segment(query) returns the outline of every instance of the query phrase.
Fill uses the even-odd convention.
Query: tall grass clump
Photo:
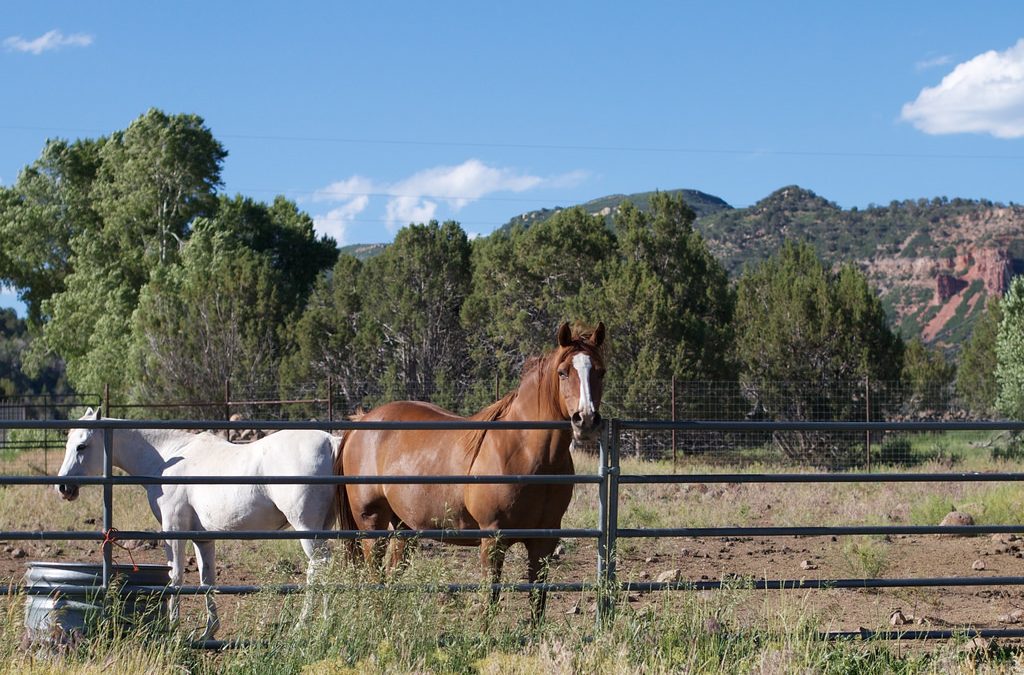
[[[586,613],[569,615],[550,611],[538,626],[529,622],[525,596],[508,594],[497,609],[489,609],[485,593],[449,594],[435,590],[452,581],[441,566],[414,564],[398,579],[369,588],[353,586],[371,581],[365,573],[337,569],[321,588],[312,588],[311,614],[300,620],[303,596],[255,595],[236,619],[239,648],[218,652],[192,650],[186,632],[158,626],[125,631],[115,611],[84,639],[62,647],[25,647],[20,641],[23,606],[17,596],[9,598],[0,617],[0,654],[8,672],[47,673],[306,673],[310,674],[441,673],[755,673],[894,673],[975,672],[981,662],[997,670],[1015,665],[1011,652],[961,652],[966,641],[930,644],[928,650],[871,641],[829,641],[823,638],[820,618],[791,595],[766,597],[763,609],[749,613],[749,593],[760,593],[741,583],[717,593],[664,592],[638,597],[617,593],[617,610],[601,630],[593,623],[593,597],[581,598]]]

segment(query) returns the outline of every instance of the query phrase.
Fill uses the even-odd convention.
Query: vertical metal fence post
[[[599,593],[597,607],[597,621],[599,629],[610,624],[613,615],[616,591],[616,558],[618,479],[620,473],[618,451],[618,421],[613,419],[606,422],[601,445],[600,474],[603,480],[600,484],[599,514],[601,535],[598,546],[598,575]]]
[[[103,432],[104,462],[103,507],[103,530],[104,528],[102,583],[105,593],[109,588],[112,572],[112,543],[110,534],[113,524],[112,503],[113,485],[111,481],[112,475],[112,458],[113,446],[112,441],[113,429],[107,427]]]
[[[333,397],[333,379],[331,375],[328,375],[327,382],[327,411],[328,421],[334,421]]]
[[[617,583],[616,563],[617,553],[617,535],[620,463],[619,448],[619,438],[620,432],[618,419],[612,419],[610,425],[608,455],[609,464],[608,469],[608,476],[607,541],[608,555],[606,570],[609,584],[613,586]]]
[[[870,378],[866,376],[864,384],[865,406],[865,422],[871,422],[871,407],[870,384]],[[866,461],[867,471],[871,472],[871,452],[872,448],[871,437],[871,430],[866,430]]]
[[[602,479],[598,484],[598,523],[599,535],[597,543],[597,562],[596,577],[597,583],[596,624],[597,630],[601,630],[605,617],[606,611],[604,607],[607,577],[608,535],[607,507],[608,455],[610,432],[610,422],[606,421],[602,430],[599,446],[598,476]]]
[[[671,419],[674,423],[677,419],[676,414],[676,392],[677,388],[675,375],[673,375],[671,379]],[[677,471],[677,442],[676,430],[674,427],[671,432],[672,459],[673,473],[674,475]]]

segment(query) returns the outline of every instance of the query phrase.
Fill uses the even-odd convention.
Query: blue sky
[[[22,167],[36,159],[47,137],[96,137],[124,127],[150,107],[201,115],[229,153],[223,168],[224,190],[266,200],[283,193],[315,217],[318,229],[345,244],[388,240],[408,221],[456,219],[472,234],[486,234],[523,210],[577,203],[608,194],[686,187],[718,195],[734,206],[748,206],[784,185],[798,184],[846,207],[941,195],[1024,203],[1024,2],[795,2],[237,3],[41,2],[8,2],[0,28],[0,65],[7,104],[0,108],[0,184],[11,185]],[[0,306],[15,302],[11,289],[2,290]]]

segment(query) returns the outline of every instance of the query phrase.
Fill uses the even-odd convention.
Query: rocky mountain
[[[837,265],[849,261],[859,266],[877,288],[892,320],[905,337],[919,336],[926,342],[954,351],[970,334],[971,327],[990,296],[1004,294],[1013,275],[1024,273],[1024,207],[985,201],[941,198],[895,201],[886,206],[844,209],[808,190],[789,185],[747,208],[733,208],[719,198],[694,190],[677,190],[698,215],[695,226],[704,236],[711,250],[733,275],[767,258],[788,239],[803,239],[813,244],[823,258]],[[607,196],[581,205],[590,213],[604,216],[612,227],[616,210],[626,198],[645,209],[652,193]],[[542,222],[560,209],[546,209],[516,216],[502,229]]]
[[[578,205],[589,213],[603,216],[611,227],[613,224],[613,216],[622,202],[629,200],[641,210],[648,209],[652,191],[627,195],[617,194],[603,197]],[[732,209],[725,201],[718,197],[695,190],[679,189],[664,191],[672,195],[680,194],[696,215],[701,217]],[[504,232],[517,225],[529,226],[534,223],[543,222],[566,207],[552,207],[528,212],[514,217],[497,231]]]
[[[373,244],[355,244],[344,246],[339,249],[340,253],[344,255],[350,255],[360,260],[365,260],[380,254],[386,248],[387,244],[381,243],[375,243]]]

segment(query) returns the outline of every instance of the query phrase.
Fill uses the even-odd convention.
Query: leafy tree
[[[701,235],[692,229],[694,215],[680,196],[658,193],[651,198],[649,212],[641,211],[628,202],[623,204],[616,219],[619,258],[609,268],[600,295],[592,296],[604,305],[589,312],[595,319],[604,312],[616,345],[611,385],[625,388],[623,403],[627,409],[636,409],[643,402],[651,381],[672,378],[702,380],[729,379],[736,375],[730,356],[733,345],[732,316],[735,299],[724,270],[709,252]]]
[[[947,361],[945,357],[940,351],[928,347],[918,338],[914,338],[905,346],[900,380],[904,387],[909,398],[908,403],[912,411],[917,412],[925,411],[944,412],[948,405],[948,398],[956,373],[956,367]]]
[[[283,390],[290,390],[298,385],[314,382],[325,387],[320,394],[326,395],[326,380],[331,377],[336,391],[340,396],[342,407],[351,410],[363,402],[370,377],[369,357],[373,352],[364,342],[369,332],[359,332],[363,302],[360,292],[363,264],[353,256],[341,255],[332,270],[321,274],[301,315],[292,329],[294,349],[282,363],[280,380]]]
[[[151,268],[174,260],[178,245],[187,235],[190,223],[198,216],[213,214],[217,205],[215,190],[221,185],[220,168],[227,153],[198,115],[169,115],[152,108],[130,124],[126,130],[113,133],[100,148],[100,164],[92,192],[94,205],[103,222],[106,244],[114,252],[120,253],[128,280],[138,288],[144,283]]]
[[[587,295],[600,294],[605,268],[615,257],[616,241],[600,216],[591,216],[578,207],[559,212],[554,217],[525,229],[522,225],[474,242],[472,291],[462,312],[463,324],[469,333],[473,360],[477,367],[477,378],[485,379],[498,372],[504,381],[517,376],[525,357],[549,349],[554,329],[563,321],[577,319],[600,304],[587,299]]]
[[[861,272],[847,264],[835,273],[828,270],[807,243],[787,243],[778,253],[754,269],[746,271],[739,281],[736,310],[737,354],[743,367],[741,379],[755,403],[776,419],[807,420],[862,419],[862,406],[838,386],[867,378],[872,381],[897,379],[901,368],[901,340],[888,328],[883,307]],[[847,448],[840,437],[828,434],[798,433],[776,435],[776,440],[790,458],[832,465],[846,461]]]
[[[226,379],[250,389],[266,391],[275,385],[281,351],[278,332],[287,309],[278,302],[276,274],[266,257],[244,247],[231,246],[224,239],[204,228],[195,234],[183,249],[180,264],[157,266],[150,281],[142,290],[131,326],[134,399],[142,401],[212,401],[221,399]],[[210,414],[198,408],[193,414]]]
[[[20,298],[26,303],[29,322],[39,326],[46,318],[42,309],[42,302],[65,289],[65,279],[72,270],[71,240],[85,232],[98,232],[101,224],[89,197],[99,165],[99,151],[104,139],[69,142],[62,140],[48,140],[38,160],[21,171],[12,188],[0,188],[0,280],[18,288]]]
[[[961,353],[956,378],[956,389],[963,402],[972,412],[982,415],[990,415],[995,409],[995,404],[998,392],[998,384],[996,380],[996,343],[1002,316],[1002,305],[999,297],[992,297],[976,323],[969,339],[965,344]]]
[[[996,401],[996,410],[1008,418],[1018,420],[1024,419],[1024,275],[1014,278],[1002,302],[1003,317],[1000,322],[996,345],[996,365],[995,376],[998,387],[998,395]]]
[[[435,392],[437,383],[453,383],[464,371],[466,363],[465,338],[459,320],[461,308],[469,291],[471,276],[469,239],[457,223],[449,221],[441,225],[433,221],[427,224],[412,224],[399,231],[393,243],[380,255],[368,261],[363,268],[360,287],[362,299],[360,328],[363,340],[378,347],[372,359],[378,371],[385,374],[385,387],[390,380],[390,397],[403,398],[409,397],[422,398],[427,392]]]
[[[168,115],[152,109],[123,131],[114,133],[97,145],[98,162],[88,195],[89,211],[97,216],[97,227],[83,226],[68,238],[71,267],[64,279],[64,288],[41,302],[42,314],[50,317],[43,327],[42,340],[35,341],[26,362],[29,367],[37,367],[52,353],[66,360],[69,378],[76,389],[97,391],[107,382],[117,391],[124,391],[129,382],[128,364],[124,356],[131,346],[131,316],[137,305],[139,292],[157,267],[175,262],[180,242],[187,236],[192,220],[213,210],[218,204],[213,190],[220,184],[220,165],[226,153],[196,115]]]
[[[27,347],[32,338],[25,320],[19,319],[13,309],[0,308],[0,398],[46,394],[62,394],[68,391],[64,375],[63,363],[56,359],[51,360],[34,379],[26,375],[21,366],[21,355]]]
[[[210,230],[216,232],[225,247],[251,250],[264,256],[278,279],[278,292],[283,305],[301,310],[320,273],[333,265],[338,257],[337,242],[326,236],[317,237],[311,217],[297,208],[294,202],[278,195],[270,206],[240,195],[233,198],[221,196],[213,218],[199,218],[192,224],[195,232]]]

